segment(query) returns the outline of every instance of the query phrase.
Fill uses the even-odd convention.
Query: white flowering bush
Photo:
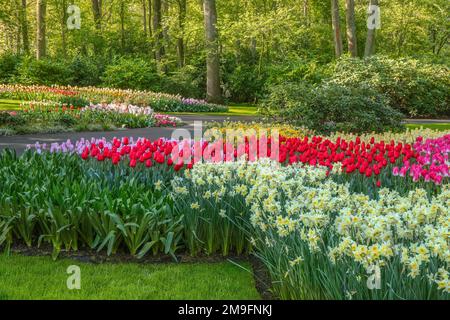
[[[185,177],[174,181],[175,196],[184,200],[178,202],[180,206],[186,206],[186,219],[214,222],[199,229],[204,231],[210,226],[211,236],[220,239],[229,247],[233,247],[236,241],[235,234],[241,232],[248,237],[256,255],[264,262],[270,273],[276,295],[284,299],[450,299],[449,265],[450,185],[444,185],[440,193],[431,197],[422,189],[413,189],[405,196],[388,189],[381,189],[375,197],[350,191],[349,185],[338,183],[329,178],[325,169],[299,166],[282,167],[274,163],[265,161],[256,163],[197,164]],[[208,236],[203,235],[196,239],[207,242]]]

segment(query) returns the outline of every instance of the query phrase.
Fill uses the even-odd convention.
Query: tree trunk
[[[153,34],[154,40],[155,58],[158,64],[158,67],[160,67],[162,58],[164,54],[164,50],[162,44],[162,39],[163,37],[161,25],[161,0],[153,0]]]
[[[206,38],[207,60],[207,101],[214,103],[221,103],[222,99],[220,83],[220,61],[218,41],[218,34],[216,26],[217,22],[217,17],[216,4],[215,0],[204,0],[204,10],[205,28]]]
[[[305,25],[309,26],[309,1],[307,0],[303,0],[303,13],[305,21]]]
[[[142,8],[143,18],[143,22],[144,34],[146,38],[147,36],[147,15],[146,0],[142,0]]]
[[[186,0],[180,0],[178,1],[179,7],[179,25],[181,34],[178,38],[177,43],[178,65],[180,69],[183,67],[185,63],[185,56],[184,31],[186,16],[187,5]]]
[[[66,35],[67,21],[68,18],[67,13],[67,2],[68,1],[64,0],[62,2],[62,8],[61,27],[61,32],[62,50],[63,54],[66,54],[67,48],[67,39]]]
[[[25,54],[28,54],[30,50],[29,37],[28,32],[27,11],[27,0],[22,0],[21,3],[20,15],[20,19],[22,35],[23,50]]]
[[[333,33],[335,52],[336,57],[338,58],[342,55],[343,51],[342,40],[340,28],[340,20],[339,5],[339,1],[337,0],[331,0],[332,16],[332,21]]]
[[[364,57],[369,57],[374,53],[375,41],[375,35],[376,29],[374,28],[368,28],[367,36],[366,40]],[[374,5],[378,6],[378,0],[370,0],[369,3],[370,7],[372,5]],[[374,12],[369,12],[369,18],[373,13]]]
[[[125,52],[125,47],[126,45],[125,41],[126,37],[125,32],[125,5],[124,0],[122,0],[120,3],[120,16],[121,34],[121,42],[122,52]]]
[[[96,34],[94,42],[94,51],[97,53],[102,51],[103,47],[101,31],[102,31],[102,0],[93,0],[91,1],[92,5],[92,10],[95,28],[96,30]]]
[[[257,41],[255,37],[251,37],[250,44],[250,51],[253,63],[256,63],[257,61]]]
[[[46,56],[46,4],[46,0],[37,0],[36,12],[37,16],[37,24],[36,28],[37,30],[37,34],[36,59],[41,59]]]
[[[346,24],[347,34],[348,50],[352,57],[358,57],[357,42],[356,30],[355,17],[355,5],[354,0],[346,0]]]
[[[101,28],[102,12],[102,5],[101,0],[92,0],[92,8],[94,21],[95,27],[97,31],[101,31],[102,27]]]
[[[161,0],[162,1],[162,5],[161,22],[163,18],[163,17],[169,15],[169,0]],[[164,25],[162,29],[162,31],[164,42],[167,46],[168,45],[170,41],[169,38],[169,30],[167,25]]]
[[[152,22],[153,24],[152,17],[152,0],[148,0],[148,24],[149,36],[151,37],[153,36],[152,31]]]

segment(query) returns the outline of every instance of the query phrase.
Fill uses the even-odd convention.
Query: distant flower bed
[[[33,103],[27,106],[23,106],[22,110],[13,112],[0,112],[0,135],[7,135],[31,133],[75,131],[97,131],[112,130],[122,128],[139,128],[168,126],[175,127],[183,123],[179,118],[156,113],[149,107],[140,107],[132,105],[122,104],[105,104],[91,105],[81,108],[77,108],[73,106],[59,105],[55,105],[47,102],[45,103]]]
[[[211,104],[203,100],[191,99],[184,98],[178,95],[173,95],[148,91],[126,90],[105,88],[87,87],[69,87],[57,86],[51,87],[43,86],[3,85],[0,84],[0,98],[16,99],[27,101],[50,101],[54,103],[62,103],[87,104],[91,103],[95,104],[102,103],[124,103],[139,106],[149,106],[154,110],[160,112],[225,112],[229,110],[226,106]]]

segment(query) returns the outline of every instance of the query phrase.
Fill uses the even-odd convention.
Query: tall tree
[[[27,12],[27,0],[21,0],[20,15],[21,31],[22,35],[22,39],[23,49],[24,53],[28,54],[30,50],[29,39],[28,29]]]
[[[124,0],[121,0],[119,6],[120,25],[121,35],[121,43],[122,53],[123,51],[124,53],[126,44],[125,43],[126,39],[125,22],[126,11],[125,8],[125,4]]]
[[[364,56],[368,57],[372,55],[374,51],[375,41],[375,30],[376,32],[375,26],[370,26],[372,27],[368,28],[367,36],[366,40]],[[374,6],[378,6],[378,0],[370,0],[369,3],[369,7]],[[368,18],[369,18],[376,13],[373,12],[368,12]]]
[[[102,27],[101,25],[102,23],[102,0],[91,0],[92,4],[92,10],[94,21],[95,27],[97,31],[101,31]]]
[[[214,103],[219,103],[222,101],[222,97],[220,83],[220,61],[217,26],[216,28],[217,20],[216,0],[203,0],[206,40],[207,60],[207,101]]]
[[[358,57],[357,42],[356,30],[355,15],[355,4],[354,0],[346,0],[346,22],[347,36],[348,50],[352,57]]]
[[[154,40],[155,58],[158,64],[158,67],[161,68],[161,64],[164,53],[164,50],[162,42],[163,38],[161,20],[162,20],[161,9],[161,0],[153,0],[153,34]]]
[[[63,54],[66,54],[67,50],[67,32],[66,34],[67,26],[67,21],[68,17],[67,10],[67,0],[61,0],[60,3],[60,8],[59,8],[61,15],[60,21],[61,25],[61,49]]]
[[[169,12],[169,0],[161,0],[162,6],[161,21],[163,21],[163,17],[168,17],[170,13]],[[168,24],[164,24],[163,26],[162,24],[162,32],[164,41],[163,41],[165,45],[169,44],[170,41],[169,36],[169,28]]]
[[[305,25],[309,25],[309,0],[303,0],[303,14],[305,22]]]
[[[91,0],[92,6],[92,12],[94,21],[95,31],[96,31],[93,46],[94,44],[94,51],[97,53],[101,52],[103,49],[102,27],[102,0]]]
[[[338,59],[342,54],[343,52],[342,40],[340,26],[339,0],[331,0],[332,20],[333,36],[334,40],[335,54]]]
[[[152,31],[152,23],[153,25],[152,16],[152,0],[148,0],[148,24],[149,36],[151,37],[153,36]]]
[[[146,0],[142,0],[142,7],[143,19],[143,23],[144,33],[147,38],[147,9]]]
[[[178,0],[179,11],[178,20],[178,24],[180,29],[180,33],[177,40],[178,65],[180,68],[184,66],[185,62],[185,52],[184,35],[185,25],[187,6],[187,1],[185,0]]]
[[[45,0],[37,0],[36,5],[36,13],[37,17],[36,20],[37,24],[36,28],[37,32],[36,53],[36,57],[38,60],[46,56],[46,21],[47,1]]]

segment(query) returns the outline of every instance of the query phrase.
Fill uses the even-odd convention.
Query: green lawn
[[[14,100],[0,99],[0,111],[5,110],[20,110],[20,101],[16,100]]]
[[[450,123],[438,123],[434,124],[407,124],[406,127],[410,129],[417,129],[422,127],[425,128],[429,128],[429,129],[441,131],[450,130]]]
[[[215,112],[195,113],[191,112],[185,113],[169,113],[167,114],[178,115],[209,115],[230,116],[256,116],[258,115],[257,111],[258,107],[254,105],[248,104],[233,104],[228,106],[230,111],[226,112]]]
[[[122,299],[128,300],[137,299],[143,300],[164,299],[208,299],[212,300],[233,299],[260,299],[251,273],[230,262],[186,264],[140,264],[136,263],[104,264],[94,264],[65,259],[54,261],[49,257],[32,257],[17,255],[6,256],[2,254],[0,258],[0,300],[15,299]],[[79,265],[81,272],[81,290],[68,290],[66,283],[69,276],[66,272],[70,265]],[[243,267],[250,270],[250,265],[244,262]]]

